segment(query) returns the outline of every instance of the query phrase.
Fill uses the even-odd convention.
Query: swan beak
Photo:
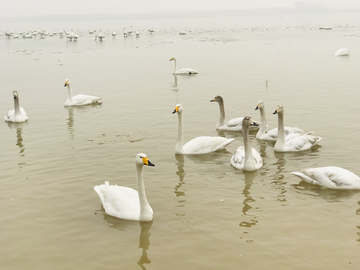
[[[215,98],[211,100],[209,101],[211,102],[215,102],[216,101]]]
[[[144,165],[152,166],[156,166],[152,163],[151,163],[147,157],[144,157],[142,158]]]
[[[277,114],[278,112],[278,110],[276,109],[273,114]]]
[[[175,107],[174,111],[171,113],[173,114],[178,112],[179,108],[180,107]]]
[[[260,109],[259,108],[259,105],[257,105],[255,109],[256,110]]]
[[[168,61],[170,61],[174,60],[174,58],[172,58]]]
[[[66,82],[65,81],[64,87],[66,87],[68,83]]]
[[[259,126],[259,124],[254,121],[251,123],[251,126]]]

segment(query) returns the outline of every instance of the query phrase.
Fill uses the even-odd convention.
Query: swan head
[[[174,61],[177,59],[174,57],[172,57],[169,61],[175,60]]]
[[[215,102],[222,103],[223,102],[223,98],[222,97],[218,95],[219,96],[217,96],[213,99],[209,101],[211,102]]]
[[[181,104],[177,104],[175,107],[174,112],[173,110],[172,114],[178,113],[180,113],[184,110],[183,109]]]
[[[67,79],[65,81],[64,87],[66,87],[66,86],[70,85],[70,81],[71,80]]]
[[[14,100],[18,99],[18,92],[17,91],[13,91]]]
[[[136,165],[145,166],[143,165],[150,166],[156,166],[153,163],[152,164],[144,153],[140,153],[136,155],[135,159],[135,163]]]
[[[277,105],[277,107],[273,114],[278,114],[283,113],[284,110],[282,105]]]
[[[250,116],[246,116],[243,118],[242,125],[243,127],[256,126],[260,126],[255,122],[254,122]]]
[[[263,101],[261,100],[259,100],[257,104],[257,107],[254,109],[257,110],[263,107],[264,105]]]

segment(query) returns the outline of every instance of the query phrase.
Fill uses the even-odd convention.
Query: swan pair
[[[101,104],[102,102],[101,97],[86,95],[81,94],[73,96],[72,90],[70,86],[70,80],[68,79],[66,79],[64,87],[67,87],[68,91],[68,97],[64,104],[64,106],[80,106],[92,104],[97,104],[95,103]]]
[[[28,116],[24,109],[20,106],[19,101],[19,95],[17,91],[13,91],[14,105],[14,110],[9,110],[4,117],[5,121],[10,122],[15,122],[19,123],[20,122],[24,122],[28,120]]]
[[[175,148],[175,154],[205,154],[220,150],[225,149],[225,147],[231,143],[235,139],[228,139],[223,137],[219,137],[201,136],[191,140],[184,145],[183,144],[183,121],[182,119],[183,107],[181,104],[177,104],[172,114],[178,113],[178,139]]]
[[[151,163],[145,154],[140,153],[135,156],[135,162],[137,177],[137,191],[131,188],[122,186],[112,185],[111,186],[107,180],[104,185],[95,186],[94,189],[98,195],[105,211],[109,215],[122,219],[140,221],[153,221],[153,211],[147,200],[143,178],[143,166],[156,166],[152,163]]]
[[[220,112],[220,117],[216,126],[216,129],[220,130],[233,131],[242,131],[242,122],[244,118],[245,117],[242,117],[234,118],[226,122],[225,121],[225,115],[224,102],[222,97],[218,95],[213,99],[209,101],[212,102],[216,102],[219,104]],[[254,126],[249,127],[253,129],[253,128],[257,129],[260,127],[257,125],[255,126]]]
[[[174,69],[174,70],[173,74],[176,75],[187,75],[198,74],[199,72],[193,69],[187,68],[182,68],[178,70],[177,69],[177,62],[175,57],[173,57],[168,61],[173,61],[175,62]]]

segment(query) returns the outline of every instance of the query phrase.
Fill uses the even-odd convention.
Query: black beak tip
[[[155,164],[154,164],[149,161],[148,162],[148,166],[155,166]]]
[[[277,114],[277,110],[276,112],[275,110],[273,114]]]
[[[256,106],[255,110],[258,110],[259,108],[260,107]]]

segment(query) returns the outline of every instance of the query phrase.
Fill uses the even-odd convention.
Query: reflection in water
[[[245,185],[242,193],[244,196],[242,212],[243,213],[242,218],[243,216],[246,220],[239,223],[240,227],[246,227],[248,228],[253,226],[257,224],[258,223],[257,216],[250,215],[248,212],[252,209],[251,204],[252,203],[256,201],[251,195],[250,190],[251,187],[253,183],[254,178],[258,175],[256,171],[250,172],[245,172],[244,170],[245,180]]]
[[[181,187],[185,182],[183,181],[186,174],[184,168],[184,156],[182,155],[176,154],[175,157],[177,161],[177,163],[176,164],[178,169],[176,173],[178,175],[179,179],[179,183],[176,185],[175,190],[176,197],[181,197],[185,196],[185,193],[182,189],[181,191]],[[186,200],[179,198],[179,205],[176,206],[178,207],[182,207],[185,205],[186,201]]]
[[[152,227],[153,221],[149,222],[138,222],[141,228],[139,239],[139,246],[142,250],[142,254],[138,262],[136,263],[142,268],[140,269],[145,269],[147,268],[143,265],[146,264],[150,264],[151,262],[149,258],[148,257],[147,251],[149,250],[150,242],[150,235],[151,237],[150,228]],[[132,226],[137,223],[136,221],[132,221],[120,219],[107,215],[102,206],[102,213],[104,217],[104,220],[109,224],[109,228],[114,228],[120,231],[125,231],[128,227]]]
[[[71,107],[66,108],[68,109],[68,114],[69,116],[67,120],[68,129],[70,138],[73,139],[74,139],[74,134],[73,130],[74,124],[74,109]]]
[[[276,172],[274,176],[274,181],[271,182],[276,185],[275,188],[279,190],[280,190],[280,192],[277,197],[277,201],[281,202],[283,204],[282,205],[286,206],[287,205],[287,201],[285,195],[287,191],[285,187],[286,183],[286,181],[284,181],[284,174],[286,161],[284,153],[274,152],[275,157],[278,159],[276,163],[273,164],[277,166],[277,168]]]
[[[7,122],[8,126],[11,129],[15,129],[16,127],[16,144],[19,148],[19,151],[20,157],[24,157],[25,155],[25,146],[23,140],[23,127],[28,125],[28,122],[24,122],[18,123]],[[20,170],[24,164],[27,164],[23,162],[20,162],[18,163]]]

